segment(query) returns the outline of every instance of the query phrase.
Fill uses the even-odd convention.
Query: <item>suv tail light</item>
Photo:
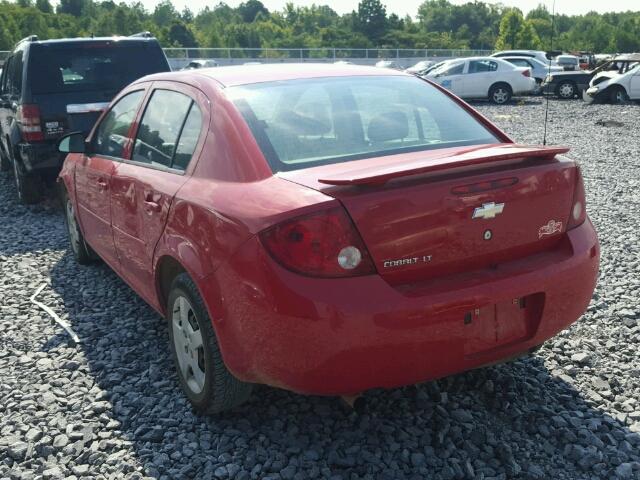
[[[567,230],[580,226],[586,219],[586,202],[584,184],[580,168],[577,164],[576,167],[576,175],[573,199],[568,223]]]
[[[33,104],[26,104],[18,107],[17,114],[17,122],[20,130],[25,141],[42,141],[44,138],[41,126],[40,111],[38,106]]]
[[[530,76],[531,78],[531,73],[530,69],[526,68],[528,69],[525,69],[522,73],[522,75],[529,78]]]
[[[311,214],[286,221],[264,231],[260,235],[261,241],[272,257],[287,269],[305,275],[319,277],[347,277],[374,274],[375,270],[372,260],[360,236],[349,217],[341,207]]]

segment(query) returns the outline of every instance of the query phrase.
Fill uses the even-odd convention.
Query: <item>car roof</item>
[[[339,64],[293,63],[286,64],[270,64],[227,66],[191,71],[160,73],[145,77],[141,81],[155,81],[168,80],[187,81],[189,76],[193,75],[204,76],[213,80],[226,87],[267,82],[329,77],[366,76],[400,76],[413,77],[412,75],[396,70],[366,66]]]

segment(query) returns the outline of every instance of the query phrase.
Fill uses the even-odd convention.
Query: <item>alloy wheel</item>
[[[566,99],[573,98],[573,97],[575,93],[573,85],[569,84],[570,83],[566,83],[561,85],[559,89],[559,93],[561,97]]]
[[[70,242],[72,249],[77,255],[80,249],[80,244],[81,240],[73,206],[70,199],[67,199],[66,204],[66,209],[67,225]]]
[[[203,391],[206,377],[205,372],[206,370],[204,352],[204,346],[201,332],[192,306],[188,299],[184,296],[180,295],[174,301],[172,312],[172,320],[173,340],[176,354],[179,366],[180,374],[188,388],[195,394],[199,394]]]
[[[498,104],[502,104],[506,102],[509,98],[509,94],[505,88],[499,87],[494,91],[493,96],[494,101]]]

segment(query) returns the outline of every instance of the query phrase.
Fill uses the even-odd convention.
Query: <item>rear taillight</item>
[[[286,268],[300,274],[319,277],[346,277],[373,274],[375,269],[368,252],[361,238],[351,220],[343,209],[339,207],[325,211],[311,214],[286,221],[268,229],[260,234],[261,241],[273,258]]]
[[[522,73],[523,76],[527,77],[531,77],[531,73],[529,69],[525,69]]]
[[[26,104],[18,107],[17,114],[17,122],[23,138],[26,141],[42,141],[44,138],[41,126],[40,111],[38,105]]]
[[[568,230],[579,226],[586,220],[586,204],[584,184],[580,169],[578,165],[576,165],[576,177],[572,205],[567,228]]]

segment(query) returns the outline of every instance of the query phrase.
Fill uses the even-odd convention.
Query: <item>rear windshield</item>
[[[242,114],[274,172],[300,169],[325,164],[407,152],[500,142],[493,134],[449,97],[425,81],[413,77],[395,76],[360,76],[261,83],[227,88],[226,93]]]
[[[41,94],[86,91],[100,91],[117,92],[133,81],[148,74],[169,70],[166,59],[159,46],[146,44],[136,45],[116,45],[110,43],[90,43],[79,45],[34,45],[29,52],[29,81],[32,94]]]

